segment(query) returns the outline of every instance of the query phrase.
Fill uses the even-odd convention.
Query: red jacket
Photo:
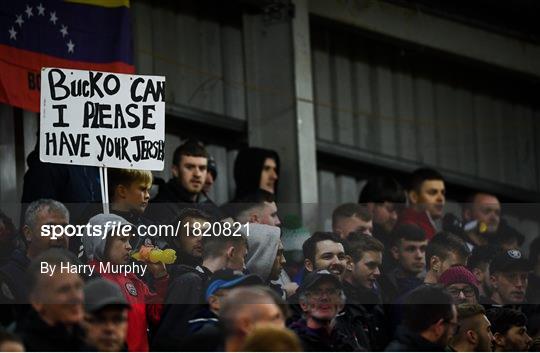
[[[134,274],[125,274],[101,273],[100,263],[96,260],[89,263],[95,265],[96,272],[100,273],[102,277],[118,284],[122,290],[123,294],[131,305],[131,309],[128,314],[128,321],[127,344],[129,351],[149,351],[148,334],[148,323],[157,324],[160,320],[169,280],[168,275],[154,281],[156,290],[155,293],[150,290],[147,284],[140,279]]]
[[[434,236],[437,232],[426,211],[417,211],[410,207],[404,209],[400,215],[397,225],[404,224],[412,224],[417,226],[424,230],[424,231],[429,242]]]

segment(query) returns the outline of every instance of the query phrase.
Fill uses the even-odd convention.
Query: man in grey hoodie
[[[280,284],[274,282],[280,278],[283,266],[286,262],[285,258],[283,254],[284,249],[280,237],[281,231],[279,227],[262,224],[250,223],[242,229],[247,232],[249,226],[249,236],[246,236],[248,243],[248,251],[246,265],[250,274],[255,274],[261,277],[265,283],[278,292],[279,295],[284,296],[285,292]]]

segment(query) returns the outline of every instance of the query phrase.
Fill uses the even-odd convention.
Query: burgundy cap
[[[442,273],[439,279],[439,283],[446,287],[452,284],[461,283],[471,284],[476,287],[478,284],[477,280],[474,274],[469,271],[468,269],[463,266],[455,266],[448,269]]]

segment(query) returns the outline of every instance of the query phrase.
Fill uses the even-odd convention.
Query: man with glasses
[[[458,328],[457,313],[455,304],[453,304],[453,299],[442,287],[431,285],[422,285],[409,293],[405,298],[403,308],[403,318],[402,325],[398,328],[395,339],[387,346],[386,351],[444,351],[449,342],[450,338],[456,334]]]
[[[439,279],[439,283],[444,286],[453,298],[456,305],[468,303],[469,304],[478,304],[479,292],[477,286],[477,281],[475,276],[463,266],[454,266],[442,273]]]
[[[487,304],[505,305],[506,304],[523,304],[525,300],[528,283],[528,274],[531,269],[529,262],[524,258],[519,250],[509,250],[494,257],[489,267],[490,273],[490,280],[493,288],[493,292],[490,298],[491,302]]]
[[[101,352],[118,351],[126,350],[126,339],[128,324],[127,322],[130,306],[119,287],[116,283],[102,279],[95,279],[86,284],[84,291],[85,299],[84,303],[85,313],[83,324],[86,334],[86,343]]]
[[[299,299],[299,303],[303,313],[303,318],[298,321],[293,323],[290,327],[297,334],[301,341],[305,351],[357,351],[366,350],[357,343],[354,333],[346,331],[344,328],[336,329],[336,318],[345,305],[345,298],[342,285],[340,281],[337,277],[326,270],[322,270],[317,272],[313,272],[307,275],[298,290]]]

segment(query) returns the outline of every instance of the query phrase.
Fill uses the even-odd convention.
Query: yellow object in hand
[[[140,250],[132,254],[132,257],[138,261],[156,263],[161,262],[165,264],[173,264],[176,260],[176,254],[175,250],[171,249],[167,249],[163,250],[151,247],[146,246],[142,246]]]

